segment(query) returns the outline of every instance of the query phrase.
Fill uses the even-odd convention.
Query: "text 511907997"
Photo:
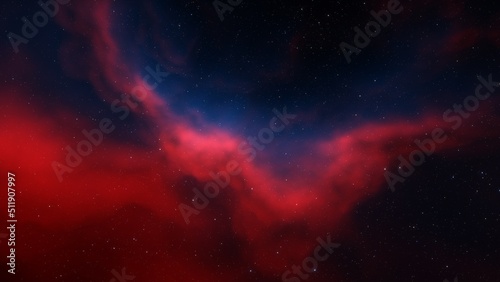
[[[7,210],[8,214],[7,225],[7,229],[9,233],[7,245],[11,248],[9,248],[9,255],[7,256],[9,269],[7,270],[11,274],[15,274],[15,270],[16,264],[15,266],[16,258],[15,253],[16,239],[16,235],[15,231],[17,220],[15,214],[16,210],[15,209],[15,198],[16,194],[15,185],[15,174],[8,172],[8,182],[7,187],[8,185],[8,190],[7,194],[8,194]]]

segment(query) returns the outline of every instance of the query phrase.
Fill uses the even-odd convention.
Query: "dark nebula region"
[[[500,123],[500,7],[496,1],[432,1],[400,0],[401,13],[392,14],[390,22],[360,48],[361,35],[374,15],[399,1],[225,1],[108,1],[5,1],[1,2],[2,58],[0,77],[0,175],[2,186],[0,193],[1,234],[7,234],[7,172],[16,174],[16,274],[9,273],[7,237],[0,237],[1,281],[335,281],[500,281]],[[342,41],[352,47],[347,55],[341,47]]]

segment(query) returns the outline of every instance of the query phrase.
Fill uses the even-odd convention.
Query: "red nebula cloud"
[[[379,192],[388,191],[384,176],[385,169],[393,169],[400,154],[406,156],[415,148],[414,138],[423,138],[438,126],[451,133],[439,114],[429,114],[421,120],[366,124],[324,140],[309,140],[310,155],[299,155],[294,162],[302,164],[285,179],[275,173],[281,164],[278,160],[269,167],[246,161],[238,152],[238,145],[245,139],[201,120],[197,127],[187,118],[173,113],[165,100],[152,90],[148,91],[140,106],[132,110],[135,117],[148,127],[137,128],[136,133],[141,142],[131,143],[109,135],[76,167],[59,182],[50,163],[54,161],[65,162],[67,145],[74,146],[84,138],[80,130],[98,128],[98,123],[62,104],[56,104],[49,110],[38,105],[50,103],[47,99],[30,98],[30,93],[19,87],[2,89],[0,164],[2,170],[16,173],[18,180],[18,217],[20,222],[18,256],[24,271],[19,275],[32,280],[38,277],[71,279],[74,275],[87,282],[111,278],[110,270],[124,268],[139,281],[164,281],[166,277],[175,277],[176,281],[234,281],[253,274],[265,280],[280,277],[282,272],[310,255],[316,244],[316,239],[345,228],[351,213],[358,203]],[[132,93],[133,86],[142,85],[141,78],[120,57],[120,46],[110,34],[110,1],[74,3],[70,11],[61,15],[59,21],[74,37],[87,42],[94,48],[85,58],[76,59],[83,69],[71,69],[73,43],[65,44],[61,51],[64,65],[73,76],[89,80],[97,92],[109,103],[124,93]],[[232,177],[230,184],[186,225],[178,207],[182,203],[190,204],[193,187],[200,189],[211,179],[208,173],[222,171],[231,159],[241,164],[242,174]],[[464,126],[454,137],[438,147],[438,152],[466,144],[488,132],[485,128]],[[259,158],[264,158],[271,153],[265,150],[259,152]],[[349,238],[335,238],[340,243],[349,242]],[[36,90],[45,97],[43,90]]]

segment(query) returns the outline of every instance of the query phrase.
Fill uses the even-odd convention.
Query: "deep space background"
[[[0,45],[0,183],[6,187],[6,172],[16,173],[17,237],[15,275],[7,274],[5,237],[0,241],[0,281],[120,281],[112,274],[123,269],[137,281],[282,281],[282,273],[311,256],[319,238],[330,236],[339,246],[306,281],[453,281],[500,281],[500,133],[499,88],[453,131],[442,113],[474,94],[480,75],[500,82],[500,5],[495,1],[420,1],[400,0],[403,10],[348,64],[338,45],[343,41],[353,45],[354,27],[362,27],[373,18],[369,12],[385,9],[388,1],[253,1],[245,0],[220,20],[211,1],[92,1],[72,1],[59,7],[59,12],[15,53],[7,35],[11,32],[21,35],[22,17],[30,19],[40,8],[36,1],[1,1],[0,22],[3,35]],[[405,157],[416,148],[413,140],[427,138],[436,127],[445,129],[449,137],[404,183],[398,183],[393,193],[387,186],[385,171],[397,171],[399,154]],[[194,186],[201,190],[211,179],[209,172],[222,171],[232,159],[241,164],[241,172],[186,225],[178,205],[192,203]],[[97,128],[101,119],[110,118],[116,128],[59,182],[52,163],[64,163],[67,146],[75,147],[84,137],[81,131]],[[170,74],[123,119],[110,109],[113,102],[124,94],[133,97],[132,90],[158,64]],[[297,116],[248,162],[237,146],[269,125],[274,109],[284,110]],[[0,189],[1,234],[6,225],[7,187]]]

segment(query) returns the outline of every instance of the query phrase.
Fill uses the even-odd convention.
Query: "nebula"
[[[191,58],[197,56],[195,37],[173,41],[159,32],[160,26],[170,21],[159,16],[158,5],[148,1],[141,4],[109,1],[72,2],[61,8],[49,25],[15,55],[7,39],[2,46],[3,53],[12,52],[2,65],[0,167],[3,173],[9,171],[17,174],[18,228],[18,281],[109,281],[124,269],[138,281],[280,281],[282,273],[311,255],[317,244],[316,238],[329,236],[341,245],[325,263],[320,263],[318,276],[311,274],[310,281],[364,281],[337,267],[352,259],[359,235],[355,213],[362,204],[376,197],[390,194],[384,172],[397,170],[399,155],[407,156],[418,147],[413,140],[427,138],[435,128],[442,128],[450,138],[436,147],[435,156],[456,159],[456,150],[463,150],[461,157],[492,154],[500,136],[496,94],[485,100],[457,130],[443,118],[443,112],[475,91],[472,83],[439,106],[426,107],[416,115],[389,114],[387,119],[359,119],[335,128],[318,121],[322,113],[294,106],[292,101],[278,101],[271,107],[251,106],[235,120],[235,124],[253,123],[245,133],[213,121],[212,110],[200,111],[203,94],[182,91],[191,76],[197,75]],[[421,78],[428,80],[460,53],[483,40],[497,41],[497,32],[457,26],[431,51],[423,44],[417,52],[430,61],[438,52],[443,60]],[[230,161],[237,162],[239,170],[206,207],[190,215],[188,225],[179,207],[183,204],[195,208],[193,188],[200,190],[220,172],[227,171]],[[239,152],[249,135],[257,136],[260,128],[268,127],[275,108],[297,115],[263,150],[255,149],[254,159]],[[302,66],[292,47],[304,45],[298,31],[289,41],[291,50],[279,62],[260,71],[259,76],[287,82]],[[199,81],[207,93],[217,88],[223,93],[246,86],[219,75]],[[68,165],[68,146],[76,151],[81,140],[87,140],[91,150],[75,165]],[[54,35],[55,28],[59,30],[47,57],[56,57],[55,61],[40,57],[35,47]],[[156,80],[157,88],[144,79],[148,69],[158,72],[158,65],[170,75]],[[123,16],[138,8],[145,18],[123,24]],[[360,263],[359,268],[371,273],[384,266],[373,261]],[[425,68],[429,62],[421,60],[405,69],[412,72]],[[213,23],[221,24],[208,1],[200,14],[213,13]],[[404,4],[405,11],[430,8],[420,3]],[[95,128],[102,131],[99,144],[93,142],[89,135]],[[316,129],[299,136],[294,134],[309,124]],[[232,109],[220,108],[217,117],[234,114]],[[105,119],[113,129],[106,133],[99,122]],[[54,162],[67,167],[64,173],[57,173]],[[238,13],[250,4],[246,3],[230,14],[238,19]],[[355,57],[361,62],[369,53]],[[374,41],[367,49],[380,47]],[[257,119],[246,116],[256,112]],[[436,281],[444,279],[436,272]],[[277,65],[284,69],[275,74]],[[484,265],[486,273],[494,271]]]

